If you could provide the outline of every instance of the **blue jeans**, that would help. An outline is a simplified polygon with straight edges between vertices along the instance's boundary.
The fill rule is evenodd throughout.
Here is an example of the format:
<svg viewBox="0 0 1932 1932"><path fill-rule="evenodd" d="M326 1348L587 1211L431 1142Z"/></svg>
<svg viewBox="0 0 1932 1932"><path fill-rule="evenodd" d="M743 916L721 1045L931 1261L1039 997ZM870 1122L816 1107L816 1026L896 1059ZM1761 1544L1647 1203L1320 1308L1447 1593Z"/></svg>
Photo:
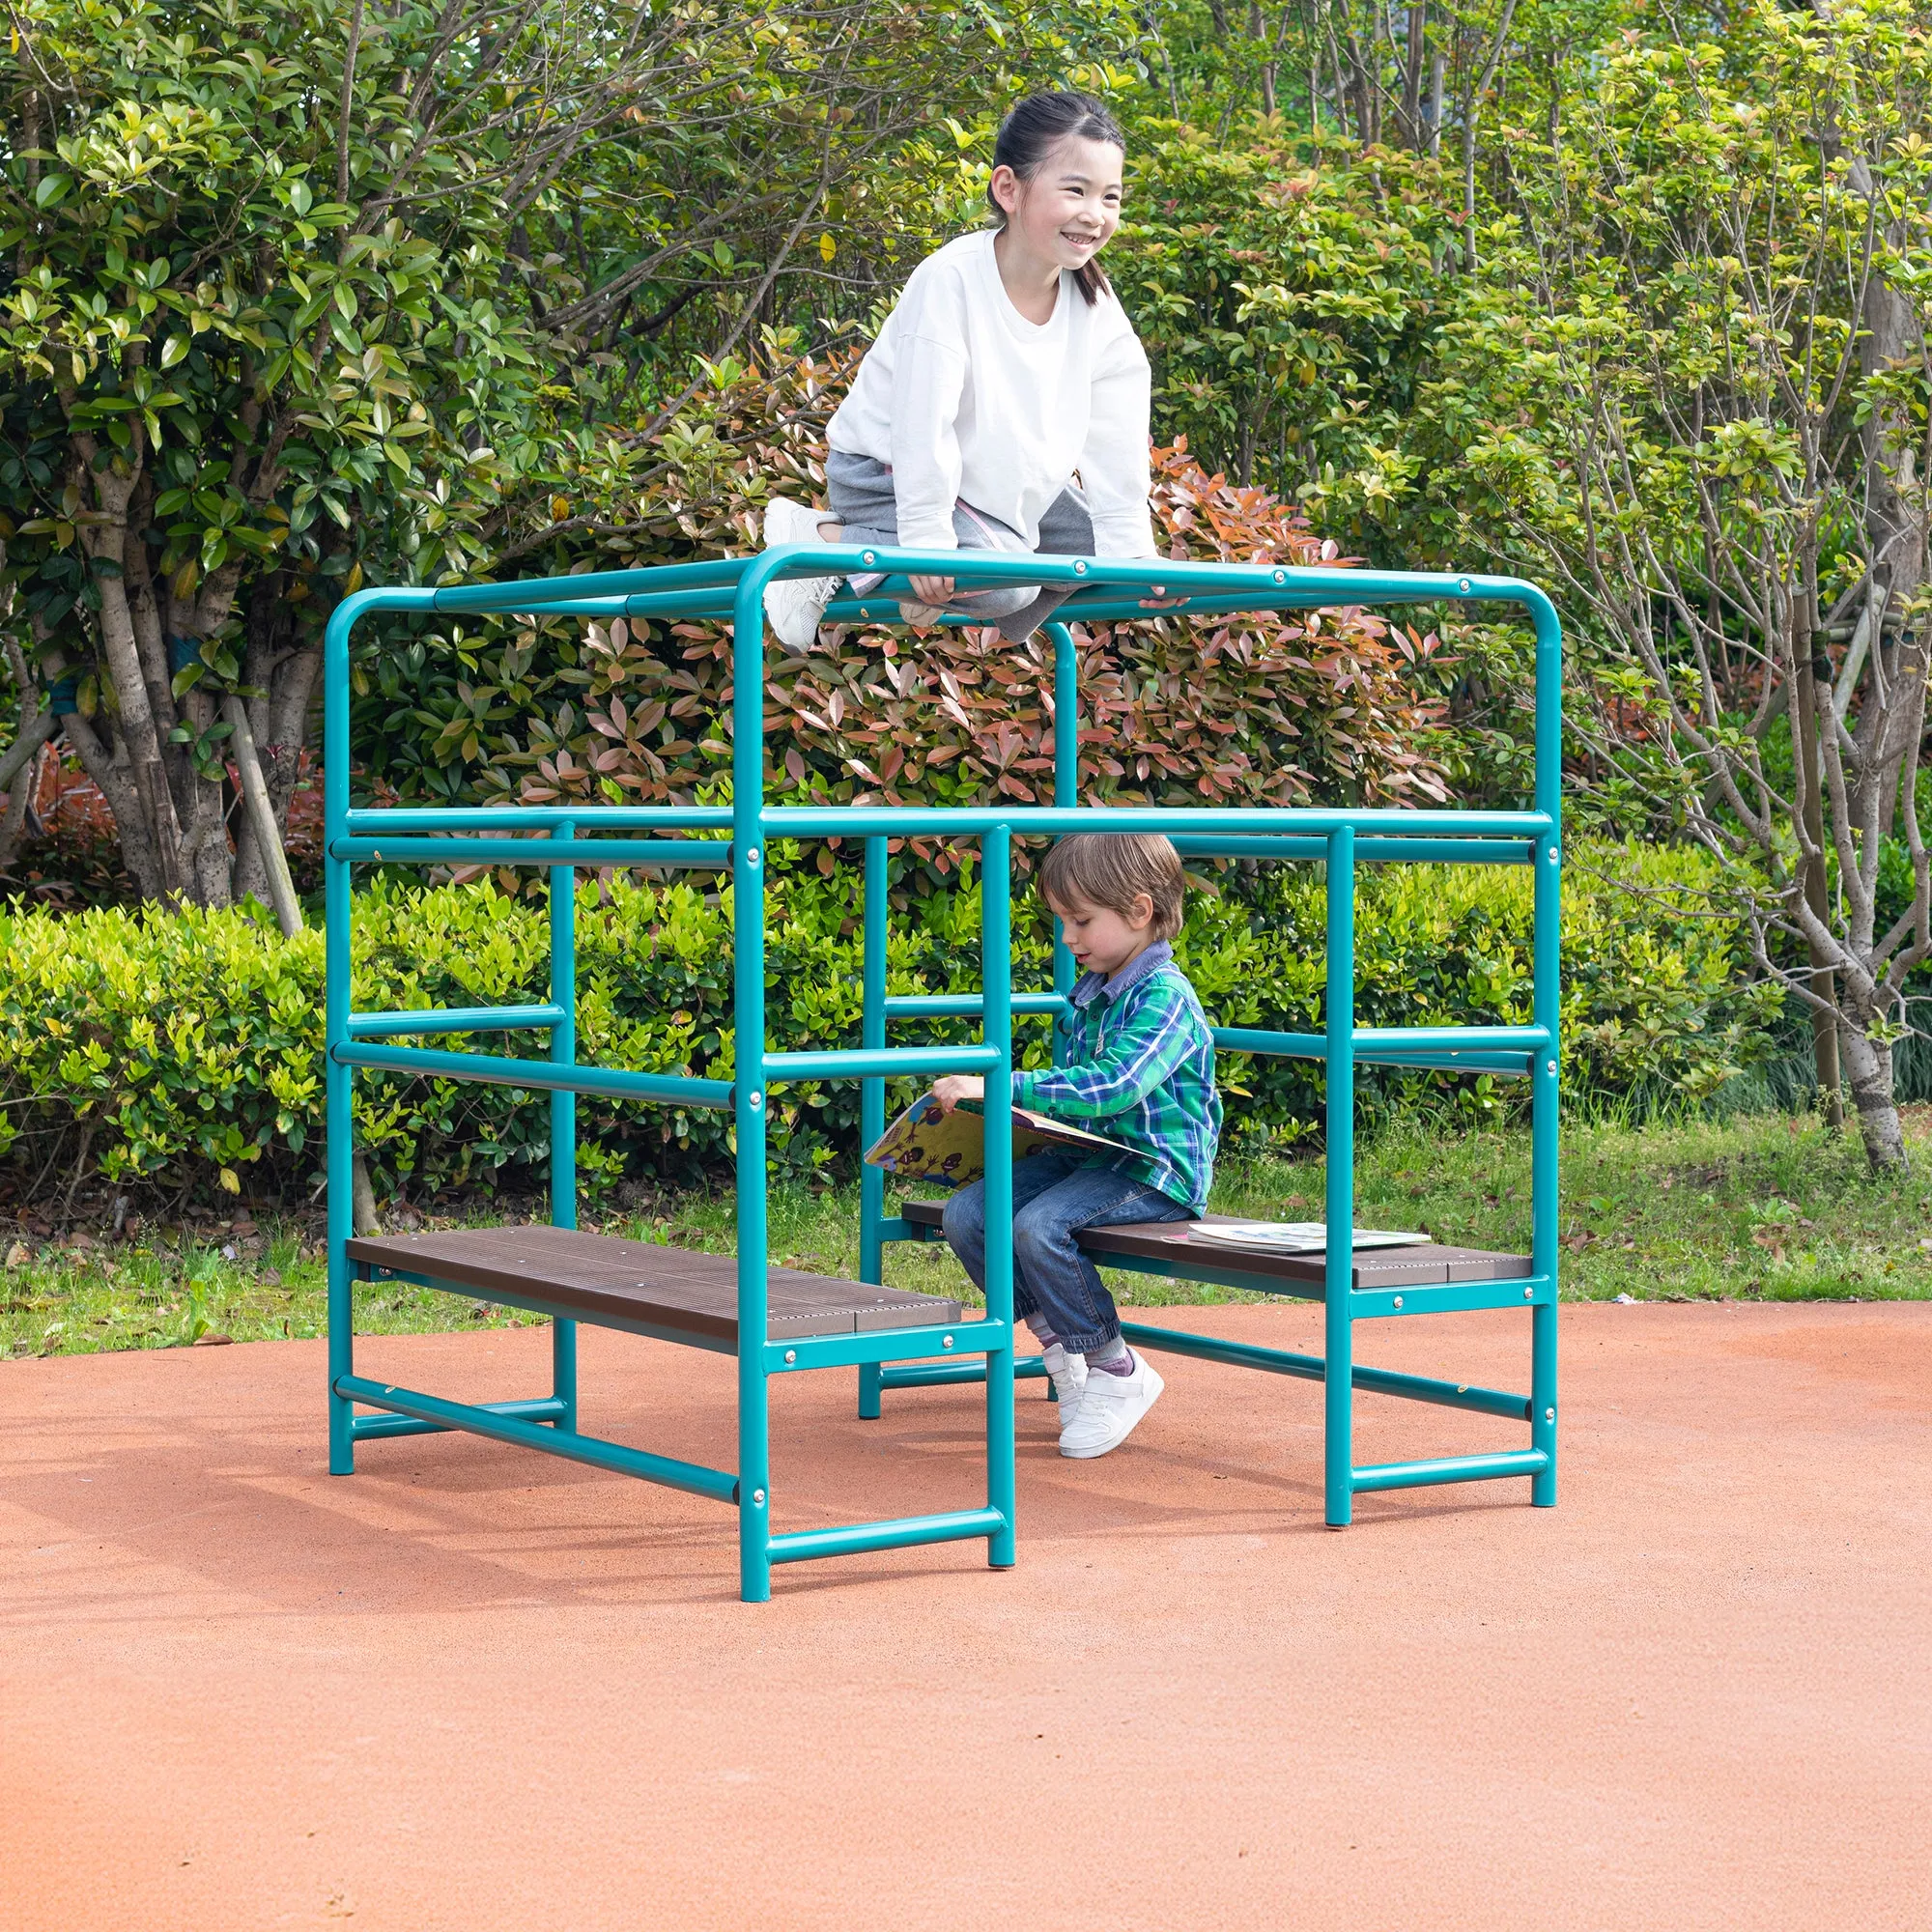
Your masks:
<svg viewBox="0 0 1932 1932"><path fill-rule="evenodd" d="M1119 1314L1092 1261L1076 1246L1075 1232L1090 1227L1195 1219L1193 1210L1124 1174L1084 1165L1086 1154L1071 1151L1035 1153L1012 1163L1015 1317L1042 1316L1066 1350L1085 1355L1120 1335ZM943 1226L946 1237L976 1286L984 1290L987 1238L983 1179L958 1190L946 1205Z"/></svg>

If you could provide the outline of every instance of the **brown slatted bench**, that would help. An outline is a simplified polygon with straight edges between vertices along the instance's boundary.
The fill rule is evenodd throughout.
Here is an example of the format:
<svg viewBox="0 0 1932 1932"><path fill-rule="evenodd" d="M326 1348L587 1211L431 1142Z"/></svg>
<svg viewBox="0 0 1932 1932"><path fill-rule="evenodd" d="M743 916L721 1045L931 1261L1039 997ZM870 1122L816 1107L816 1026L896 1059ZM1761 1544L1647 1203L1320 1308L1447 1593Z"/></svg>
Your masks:
<svg viewBox="0 0 1932 1932"><path fill-rule="evenodd" d="M738 1350L737 1263L731 1258L542 1224L445 1231L351 1239L345 1252L362 1279L406 1279L498 1304L724 1352ZM961 1311L958 1301L774 1266L768 1270L768 1338L770 1342L958 1322Z"/></svg>
<svg viewBox="0 0 1932 1932"><path fill-rule="evenodd" d="M1192 1238L1194 1227L1247 1218L1209 1214L1197 1223L1124 1224L1080 1231L1079 1245L1099 1263L1180 1278L1226 1283L1259 1291L1319 1300L1324 1297L1325 1257L1321 1252L1294 1255L1243 1250ZM1353 1257L1353 1284L1357 1291L1420 1287L1439 1284L1523 1279L1532 1273L1530 1257L1433 1243L1400 1248L1365 1249ZM899 1208L903 1220L926 1238L943 1227L944 1202L909 1199Z"/></svg>

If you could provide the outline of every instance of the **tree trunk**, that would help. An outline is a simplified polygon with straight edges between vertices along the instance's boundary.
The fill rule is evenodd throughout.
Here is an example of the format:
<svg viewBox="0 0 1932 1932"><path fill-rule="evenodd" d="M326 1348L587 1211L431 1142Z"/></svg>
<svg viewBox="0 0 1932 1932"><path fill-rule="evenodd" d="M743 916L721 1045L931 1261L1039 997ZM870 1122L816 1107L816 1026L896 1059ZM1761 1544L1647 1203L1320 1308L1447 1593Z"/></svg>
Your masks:
<svg viewBox="0 0 1932 1932"><path fill-rule="evenodd" d="M1795 707L1802 775L1800 790L1804 843L1811 849L1801 857L1801 888L1809 908L1820 923L1830 925L1829 891L1824 847L1823 785L1819 740L1819 697L1810 659L1810 639L1807 632L1794 639L1797 691ZM1826 1122L1835 1131L1844 1125L1834 977L1830 954L1814 943L1809 946L1812 993L1829 1005L1811 1009L1815 1074Z"/></svg>
<svg viewBox="0 0 1932 1932"><path fill-rule="evenodd" d="M1907 1166L1907 1157L1894 1094L1892 1050L1889 1042L1873 1040L1849 1024L1841 1030L1844 1058L1868 1163L1875 1172L1899 1172Z"/></svg>

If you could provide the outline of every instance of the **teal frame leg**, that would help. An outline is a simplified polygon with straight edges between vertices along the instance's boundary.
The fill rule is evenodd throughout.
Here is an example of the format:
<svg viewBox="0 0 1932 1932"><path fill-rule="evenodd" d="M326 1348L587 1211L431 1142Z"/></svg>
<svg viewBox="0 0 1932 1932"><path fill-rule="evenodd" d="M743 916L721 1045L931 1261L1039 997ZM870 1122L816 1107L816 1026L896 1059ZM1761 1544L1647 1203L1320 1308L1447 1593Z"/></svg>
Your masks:
<svg viewBox="0 0 1932 1932"><path fill-rule="evenodd" d="M1326 880L1326 969L1325 1221L1324 1518L1329 1528L1345 1527L1351 1521L1353 1486L1352 1411L1353 1386L1353 1120L1354 1100L1353 993L1354 833L1346 826L1329 835Z"/></svg>
<svg viewBox="0 0 1932 1932"><path fill-rule="evenodd" d="M550 1059L568 1066L576 1061L576 992L575 868L555 866L550 872L550 1002L563 1016L552 1023ZM554 1227L577 1228L577 1096L573 1091L560 1089L551 1094L551 1217ZM578 1323L559 1318L553 1322L553 1397L560 1406L553 1427L575 1434L578 1429ZM552 830L554 839L574 839L576 825L566 820Z"/></svg>
<svg viewBox="0 0 1932 1932"><path fill-rule="evenodd" d="M1544 1452L1548 1462L1531 1480L1532 1505L1553 1508L1557 1494L1557 1447L1559 1160L1561 937L1561 630L1554 611L1546 601L1531 608L1536 636L1535 803L1550 823L1534 844L1533 1022L1548 1031L1548 1046L1531 1058L1532 1161L1532 1268L1550 1285L1532 1312L1531 1448Z"/></svg>
<svg viewBox="0 0 1932 1932"><path fill-rule="evenodd" d="M1001 1516L1003 1525L988 1536L988 1565L1010 1569L1016 1560L1015 1508L1016 1479L1014 1391L1011 1088L1012 1049L1010 996L1010 831L1003 824L985 835L981 843L983 1043L1000 1053L998 1064L985 1074L983 1149L985 1170L986 1315L1004 1324L1007 1343L985 1356L987 1507Z"/></svg>
<svg viewBox="0 0 1932 1932"><path fill-rule="evenodd" d="M864 842L862 1047L882 1050L886 1045L887 952L889 933L889 861L886 838L868 837ZM883 1219L885 1176L882 1170L861 1162L860 1281L883 1286L883 1247L880 1225ZM885 1080L881 1076L861 1081L861 1150L871 1148L885 1129ZM882 1411L882 1364L867 1362L858 1370L858 1414L861 1419L878 1419Z"/></svg>
<svg viewBox="0 0 1932 1932"><path fill-rule="evenodd" d="M355 1473L354 1402L340 1393L339 1380L354 1374L353 1282L345 1246L354 1234L354 1068L338 1061L335 1049L348 1038L348 1017L352 1008L351 867L331 850L345 823L349 792L347 755L334 751L349 744L349 679L345 676L325 681L325 744L330 750L325 763L325 1091L327 1142L328 1469L335 1476ZM354 606L344 605L328 620L330 652L345 660Z"/></svg>
<svg viewBox="0 0 1932 1932"><path fill-rule="evenodd" d="M734 613L732 915L735 1056L734 1109L738 1293L738 1460L741 1600L750 1603L769 1602L771 1562L769 1393L763 1358L768 1326L768 1250L765 1056L766 1052L763 777L763 587L767 573L754 564L739 582Z"/></svg>

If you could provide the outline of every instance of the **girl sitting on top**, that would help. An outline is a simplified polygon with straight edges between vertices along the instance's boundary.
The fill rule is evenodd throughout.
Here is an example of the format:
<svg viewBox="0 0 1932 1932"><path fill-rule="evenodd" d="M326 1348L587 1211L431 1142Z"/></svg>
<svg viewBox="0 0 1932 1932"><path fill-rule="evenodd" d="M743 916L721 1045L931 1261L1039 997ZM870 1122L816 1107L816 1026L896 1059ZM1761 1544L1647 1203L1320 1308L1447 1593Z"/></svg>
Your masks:
<svg viewBox="0 0 1932 1932"><path fill-rule="evenodd" d="M948 243L916 269L829 427L828 513L776 498L763 525L766 546L816 543L1122 557L1156 555L1150 515L1150 368L1139 340L1095 259L1120 224L1124 141L1117 123L1095 99L1076 93L1044 93L1020 101L1000 127L988 192L994 225ZM1021 641L1071 594L1072 586L955 590L952 577L913 576L903 618L930 624L947 609L997 623L1008 639ZM838 579L776 582L765 590L767 615L780 639L796 649L810 644ZM850 579L853 593L865 596L883 580L880 574ZM1157 589L1144 608L1167 608Z"/></svg>

